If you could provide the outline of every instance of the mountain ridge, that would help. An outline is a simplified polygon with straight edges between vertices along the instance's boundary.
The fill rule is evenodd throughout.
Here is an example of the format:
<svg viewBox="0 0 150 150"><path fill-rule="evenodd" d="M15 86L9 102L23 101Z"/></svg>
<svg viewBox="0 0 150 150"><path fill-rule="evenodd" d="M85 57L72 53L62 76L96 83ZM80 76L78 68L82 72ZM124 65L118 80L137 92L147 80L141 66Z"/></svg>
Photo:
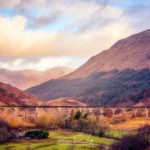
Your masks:
<svg viewBox="0 0 150 150"><path fill-rule="evenodd" d="M55 79L60 77L64 75L73 71L73 69L65 67L57 67L45 71L29 70L22 70L14 71L2 68L0 70L0 81L6 83L13 85L13 86L18 88L24 90L32 86L34 86L46 81L50 80L51 79Z"/></svg>
<svg viewBox="0 0 150 150"><path fill-rule="evenodd" d="M105 72L116 69L118 70L122 70L127 68L140 69L146 68L150 68L150 62L145 64L143 64L145 63L141 60L144 59L144 56L139 59L140 56L139 55L135 56L134 60L130 59L137 51L141 51L143 50L143 46L147 46L149 48L144 52L146 53L142 52L145 57L150 60L150 53L149 55L150 49L150 44L149 46L150 40L150 29L137 33L126 38L120 40L110 47L109 49L105 50L98 54L92 57L83 65L76 70L69 74L63 77L65 79L70 78L68 79L78 78L82 76L84 77L89 75L98 71ZM121 49L127 48L126 47L131 51L132 49L132 53L126 53L127 50L123 52ZM140 41L141 45L139 48L137 45ZM130 62L129 64L125 63L127 59L129 59L127 62L131 61ZM122 53L124 53L124 57L120 57L122 56ZM106 60L109 60L109 62L106 62ZM133 47L128 47L131 46ZM115 54L118 53L117 55ZM120 53L121 51L121 55ZM113 61L112 59L113 57ZM141 65L140 63L141 61Z"/></svg>

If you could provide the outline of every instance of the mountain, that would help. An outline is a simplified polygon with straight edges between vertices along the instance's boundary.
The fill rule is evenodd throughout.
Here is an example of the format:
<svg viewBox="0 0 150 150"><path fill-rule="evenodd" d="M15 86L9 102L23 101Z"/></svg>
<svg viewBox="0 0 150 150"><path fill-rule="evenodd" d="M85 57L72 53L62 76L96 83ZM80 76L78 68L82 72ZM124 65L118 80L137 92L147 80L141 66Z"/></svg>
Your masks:
<svg viewBox="0 0 150 150"><path fill-rule="evenodd" d="M23 91L12 86L11 85L0 82L0 105L40 105L41 103L36 97L30 94Z"/></svg>
<svg viewBox="0 0 150 150"><path fill-rule="evenodd" d="M134 35L133 35L125 39L123 39L115 43L110 49L106 50L105 50L99 54L93 57L85 64L81 67L64 78L68 79L71 79L84 77L92 74L98 72L107 72L114 69L121 70L128 68L136 69L150 68L150 29Z"/></svg>
<svg viewBox="0 0 150 150"><path fill-rule="evenodd" d="M123 105L140 103L143 101L149 102L150 96L150 29L121 40L115 43L110 49L106 50L99 54L93 57L86 63L78 69L71 73L65 76L58 79L49 81L29 89L27 91L38 96L44 100L55 99L63 97L67 97L79 100L79 101L86 102L92 104L99 104L108 105L115 104L113 105L119 104L117 105L125 104Z"/></svg>
<svg viewBox="0 0 150 150"><path fill-rule="evenodd" d="M23 90L29 88L29 87L37 85L43 82L47 81L51 79L55 79L67 74L74 70L73 69L65 67L56 67L58 68L54 68L44 71L28 70L13 71L5 69L0 69L0 81L6 83L10 84L18 88Z"/></svg>
<svg viewBox="0 0 150 150"><path fill-rule="evenodd" d="M26 92L16 88L8 84L7 84L0 82L0 106L32 106L64 106L86 106L86 104L72 99L64 98L57 99L44 102L39 100L38 98L33 95L30 94ZM50 110L51 112L51 109Z"/></svg>

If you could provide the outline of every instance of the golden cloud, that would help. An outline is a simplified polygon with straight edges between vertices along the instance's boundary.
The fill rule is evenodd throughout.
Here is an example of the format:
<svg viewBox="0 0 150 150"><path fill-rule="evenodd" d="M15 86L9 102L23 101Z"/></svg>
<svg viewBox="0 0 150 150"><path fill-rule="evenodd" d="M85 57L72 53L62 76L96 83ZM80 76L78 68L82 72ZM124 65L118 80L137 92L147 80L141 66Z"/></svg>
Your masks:
<svg viewBox="0 0 150 150"><path fill-rule="evenodd" d="M27 20L22 16L18 16L12 19L11 19L0 17L0 53L1 57L20 58L36 57L57 56L91 56L107 48L113 43L117 40L128 35L132 32L133 32L132 28L130 28L125 24L115 23L107 25L107 27L103 27L102 29L93 31L90 31L82 33L60 32L50 33L45 31L35 30L34 31L26 30L25 27Z"/></svg>

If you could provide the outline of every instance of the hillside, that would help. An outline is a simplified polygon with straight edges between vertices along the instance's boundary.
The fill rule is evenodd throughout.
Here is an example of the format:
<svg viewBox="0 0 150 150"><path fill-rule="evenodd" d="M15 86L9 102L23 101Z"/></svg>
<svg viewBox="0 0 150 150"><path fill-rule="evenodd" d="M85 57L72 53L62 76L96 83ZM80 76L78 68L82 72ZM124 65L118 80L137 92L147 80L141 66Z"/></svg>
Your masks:
<svg viewBox="0 0 150 150"><path fill-rule="evenodd" d="M93 57L85 64L75 71L61 78L55 80L51 80L42 84L38 86L33 87L27 90L29 92L34 94L38 96L44 100L61 98L62 97L68 97L93 104L103 104L107 105L114 104L136 104L141 102L150 97L149 90L150 92L150 34L150 30L146 30L146 31L133 35L125 39L123 39L114 44L110 49L103 52Z"/></svg>
<svg viewBox="0 0 150 150"><path fill-rule="evenodd" d="M16 88L11 86L12 85L2 83L1 81L0 84L0 105L38 105L42 103L34 96L30 94L20 90Z"/></svg>
<svg viewBox="0 0 150 150"><path fill-rule="evenodd" d="M23 90L29 88L29 87L37 85L43 82L45 82L51 79L55 79L65 75L74 70L70 68L60 67L56 67L58 68L54 68L44 71L28 70L13 71L5 69L0 69L0 81L6 83L10 84L18 88Z"/></svg>
<svg viewBox="0 0 150 150"><path fill-rule="evenodd" d="M70 99L72 100L65 98L59 98L61 99L52 100L45 102L46 105L51 106L85 106L87 105L78 101L74 100Z"/></svg>
<svg viewBox="0 0 150 150"><path fill-rule="evenodd" d="M78 69L73 72L65 77L65 79L79 78L87 76L97 72L105 72L116 69L118 70L122 70L127 68L140 69L146 68L150 68L150 29L134 35L133 35L125 39L120 40L113 45L110 49L106 50L105 50L99 54L93 57L86 63Z"/></svg>

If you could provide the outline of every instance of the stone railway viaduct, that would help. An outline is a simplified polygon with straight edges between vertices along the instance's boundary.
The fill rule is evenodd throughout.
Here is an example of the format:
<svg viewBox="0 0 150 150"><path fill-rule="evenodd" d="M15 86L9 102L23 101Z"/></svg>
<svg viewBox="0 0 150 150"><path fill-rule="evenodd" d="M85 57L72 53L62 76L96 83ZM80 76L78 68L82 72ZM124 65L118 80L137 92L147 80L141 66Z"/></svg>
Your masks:
<svg viewBox="0 0 150 150"><path fill-rule="evenodd" d="M22 110L25 121L26 119L27 121L29 116L30 118L31 114L31 113L28 112L32 110L32 116L33 118L34 116L35 122L38 120L39 112L39 110L43 109L49 113L53 110L58 111L56 112L62 114L62 111L66 113L64 114L70 115L71 113L71 111L75 111L79 110L79 111L91 114L93 114L97 115L101 118L107 116L106 113L107 112L111 113L111 117L114 117L118 111L119 112L122 113L124 117L126 117L126 113L130 111L131 111L134 113L134 117L136 118L138 113L141 112L142 112L145 119L150 119L150 106L143 106L139 107L129 106L105 106L107 107L99 106L0 106L0 114L7 113L8 113L9 110L12 114L13 118L16 118L19 114L19 110Z"/></svg>

